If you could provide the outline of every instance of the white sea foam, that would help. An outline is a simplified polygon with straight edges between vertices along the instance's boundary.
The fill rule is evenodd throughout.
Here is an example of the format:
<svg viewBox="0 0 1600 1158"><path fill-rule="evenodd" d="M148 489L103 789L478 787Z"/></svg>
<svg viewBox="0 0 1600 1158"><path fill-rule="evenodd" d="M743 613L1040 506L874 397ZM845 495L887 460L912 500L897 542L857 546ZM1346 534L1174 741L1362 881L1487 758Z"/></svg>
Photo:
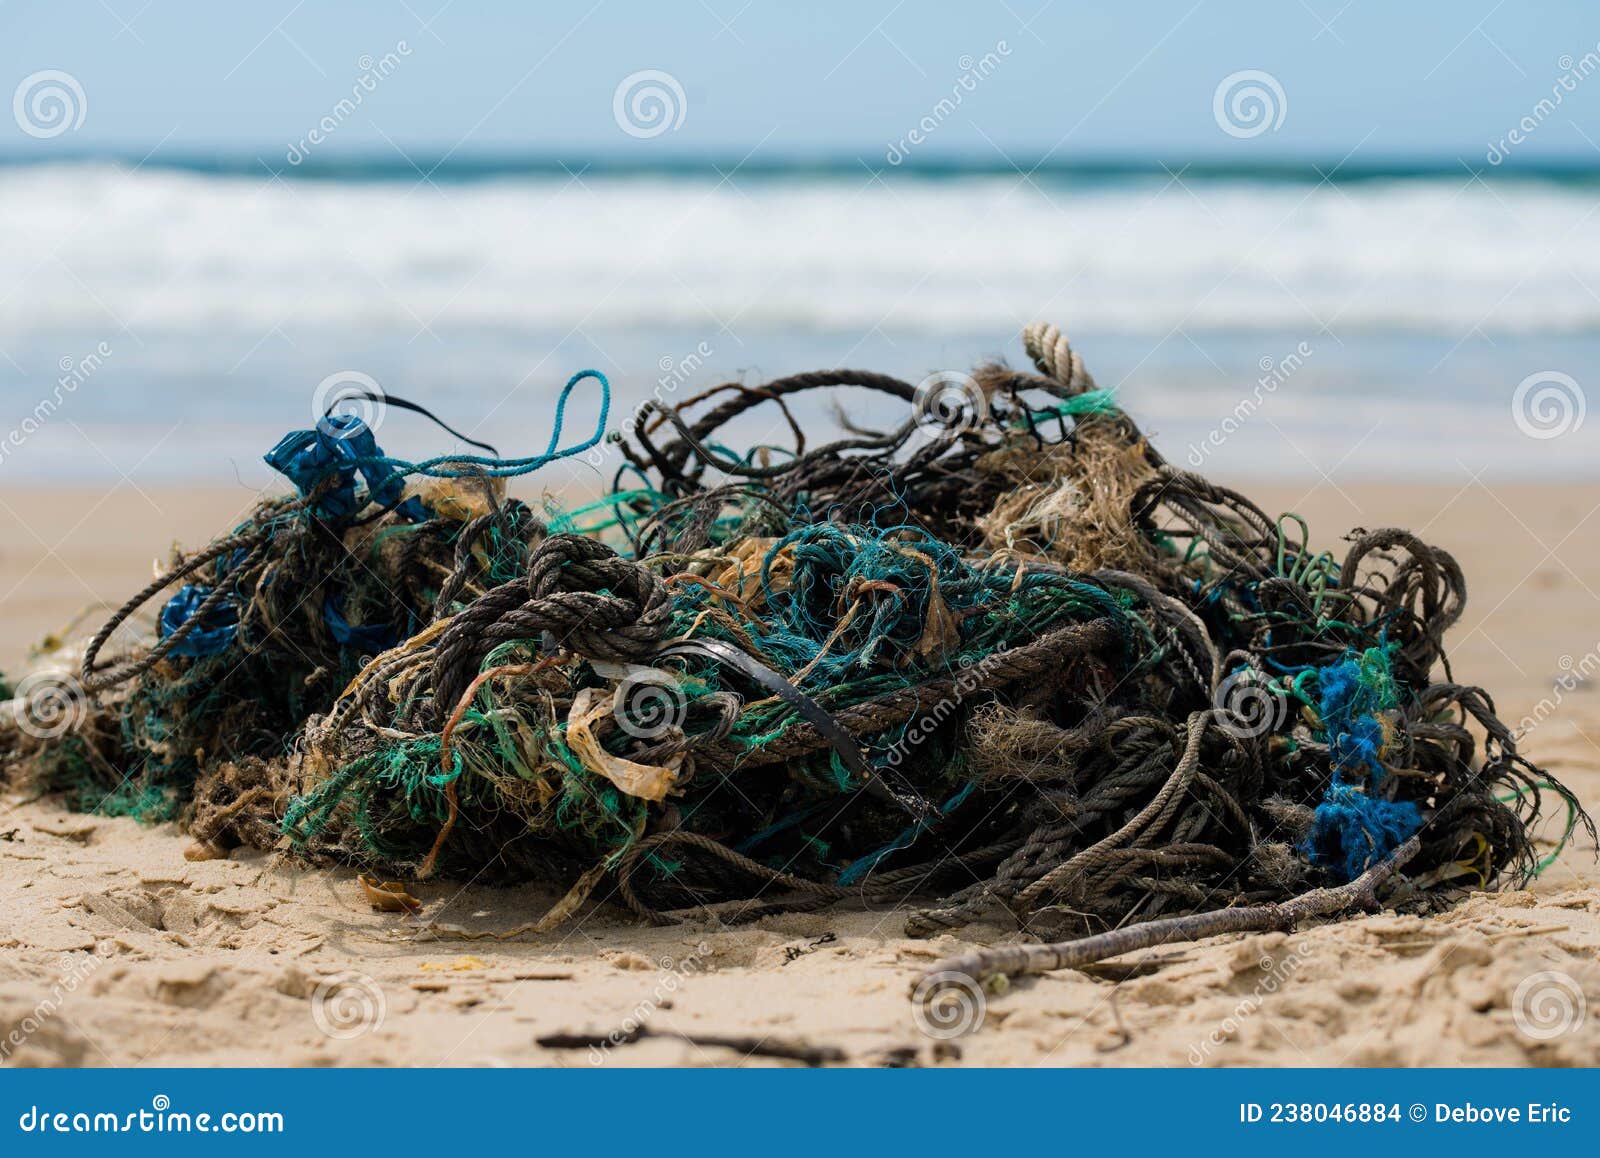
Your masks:
<svg viewBox="0 0 1600 1158"><path fill-rule="evenodd" d="M538 178L449 185L262 180L81 165L0 169L0 335L103 325L109 316L136 333L267 329L289 323L390 329L734 326L788 329L1007 332L1036 315L1068 318L1077 328L1160 334L1173 330L1383 330L1516 334L1600 330L1600 234L1594 189L1532 184L1489 186L1470 178L1338 185L1149 182L1071 186L1004 177L818 181Z"/></svg>

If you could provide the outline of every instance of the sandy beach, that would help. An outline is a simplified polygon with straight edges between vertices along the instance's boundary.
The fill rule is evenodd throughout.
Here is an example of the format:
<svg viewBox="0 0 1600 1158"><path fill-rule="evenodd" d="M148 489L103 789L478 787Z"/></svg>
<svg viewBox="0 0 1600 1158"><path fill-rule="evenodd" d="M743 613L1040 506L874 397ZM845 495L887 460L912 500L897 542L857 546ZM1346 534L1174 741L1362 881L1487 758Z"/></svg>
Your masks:
<svg viewBox="0 0 1600 1158"><path fill-rule="evenodd" d="M0 1042L23 1029L9 1065L796 1065L763 1054L801 1044L838 1050L852 1063L872 1065L1600 1065L1600 872L1586 843L1573 847L1528 889L1475 895L1430 920L1389 914L1138 955L1123 976L1054 973L991 996L978 1031L946 1042L919 1031L906 995L934 958L1018 935L991 925L924 942L904 938L896 913L826 912L765 919L751 926L640 927L624 911L601 906L553 933L500 940L417 935L415 923L369 906L352 872L309 871L270 854L238 849L230 859L188 862L179 829L68 813L51 801L8 798L0 808ZM1586 678L1600 665L1600 484L1497 484L1463 472L1427 485L1319 480L1240 484L1268 510L1294 510L1309 519L1317 544L1335 547L1350 527L1404 526L1454 552L1466 570L1470 603L1451 647L1458 680L1488 687L1510 723L1537 716L1524 750L1600 810L1600 689ZM256 498L244 487L167 489L124 484L113 490L0 490L0 666L14 674L43 630L70 624L88 604L114 604L145 582L174 537L193 547L228 527ZM436 880L416 887L425 920L489 934L534 919L554 898L549 891ZM536 1039L562 1033L606 1037L641 1022L665 1036L603 1048L545 1049Z"/></svg>

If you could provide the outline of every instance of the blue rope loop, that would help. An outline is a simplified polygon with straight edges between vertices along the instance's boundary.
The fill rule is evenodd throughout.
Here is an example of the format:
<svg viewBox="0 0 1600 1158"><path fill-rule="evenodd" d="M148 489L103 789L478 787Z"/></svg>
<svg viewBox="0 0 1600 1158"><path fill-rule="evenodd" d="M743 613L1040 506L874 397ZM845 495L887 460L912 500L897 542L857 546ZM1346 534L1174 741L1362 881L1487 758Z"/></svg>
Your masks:
<svg viewBox="0 0 1600 1158"><path fill-rule="evenodd" d="M609 382L602 372L587 368L575 374L569 379L558 398L550 440L544 452L538 455L511 459L488 456L471 456L453 455L439 456L416 463L385 457L372 460L397 470L403 475L418 475L437 478L488 477L515 477L531 473L550 463L582 453L597 445L604 438L611 400ZM592 378L600 384L600 410L594 433L582 442L565 448L560 447L568 401L579 383Z"/></svg>
<svg viewBox="0 0 1600 1158"><path fill-rule="evenodd" d="M588 369L571 376L558 398L549 443L541 454L519 458L473 455L442 455L416 463L385 455L367 424L354 415L329 415L318 421L314 429L291 431L264 457L267 464L290 479L303 497L326 487L312 507L313 516L332 521L351 518L370 503L394 510L413 523L430 517L425 507L414 498L402 501L406 477L460 478L471 477L509 478L529 474L548 464L587 451L602 441L610 408L610 382L598 370ZM600 385L600 409L594 432L586 440L566 448L561 446L568 402L580 383L592 378ZM358 474L366 484L366 493L359 496L355 487Z"/></svg>

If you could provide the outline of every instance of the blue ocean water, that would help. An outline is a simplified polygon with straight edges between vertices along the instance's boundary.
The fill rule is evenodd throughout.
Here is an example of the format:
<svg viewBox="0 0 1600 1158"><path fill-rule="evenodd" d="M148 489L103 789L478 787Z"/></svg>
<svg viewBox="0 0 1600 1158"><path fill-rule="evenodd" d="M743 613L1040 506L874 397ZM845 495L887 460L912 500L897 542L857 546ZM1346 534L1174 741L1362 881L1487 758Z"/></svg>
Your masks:
<svg viewBox="0 0 1600 1158"><path fill-rule="evenodd" d="M1600 357L1600 172L1576 166L1474 172L1456 163L1352 165L1169 166L1117 161L1016 170L1006 165L919 161L913 169L835 160L633 163L512 158L276 163L258 158L86 158L0 165L0 481L267 477L259 457L282 430L308 423L321 382L360 373L509 451L544 445L553 395L574 370L595 366L615 383L619 418L650 394L683 397L728 378L754 381L823 365L862 365L916 379L998 356L1020 361L1017 332L1035 317L1056 321L1172 459L1226 475L1592 475L1600 418L1584 423ZM380 438L392 452L418 455L452 448L432 427L390 410ZM853 413L867 423L894 419L866 397ZM763 436L774 415L753 417L745 437Z"/></svg>

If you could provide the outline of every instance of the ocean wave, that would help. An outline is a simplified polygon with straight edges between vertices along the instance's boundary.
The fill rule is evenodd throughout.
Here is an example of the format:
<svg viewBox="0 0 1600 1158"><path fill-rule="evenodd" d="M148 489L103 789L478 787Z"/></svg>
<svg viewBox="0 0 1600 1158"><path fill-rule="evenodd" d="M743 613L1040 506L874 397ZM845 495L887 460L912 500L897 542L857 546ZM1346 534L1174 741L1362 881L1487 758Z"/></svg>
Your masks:
<svg viewBox="0 0 1600 1158"><path fill-rule="evenodd" d="M287 180L81 164L0 168L0 336L111 327L134 334L292 332L296 329L572 331L623 328L1005 334L1038 315L1106 333L1416 331L1442 335L1580 333L1600 331L1600 230L1593 229L1594 190L1555 183L1486 184L1470 176L1318 185L1156 178L1083 185L989 175L934 182L872 174L791 181L691 180L641 176L525 176L450 185Z"/></svg>

